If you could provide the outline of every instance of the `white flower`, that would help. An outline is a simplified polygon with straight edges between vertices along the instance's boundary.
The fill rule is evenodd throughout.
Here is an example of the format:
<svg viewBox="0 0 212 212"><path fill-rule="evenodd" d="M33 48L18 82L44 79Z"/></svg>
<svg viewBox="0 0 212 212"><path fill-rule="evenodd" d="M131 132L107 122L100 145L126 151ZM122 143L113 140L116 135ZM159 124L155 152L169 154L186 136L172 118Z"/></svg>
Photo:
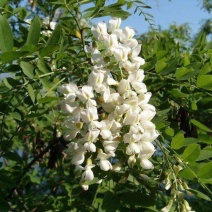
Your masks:
<svg viewBox="0 0 212 212"><path fill-rule="evenodd" d="M86 123L88 123L95 120L98 120L98 115L97 108L95 107L89 107L89 108L82 110L81 115L82 121Z"/></svg>
<svg viewBox="0 0 212 212"><path fill-rule="evenodd" d="M87 191L89 189L89 185L83 184L84 183L80 183L80 184L84 191Z"/></svg>
<svg viewBox="0 0 212 212"><path fill-rule="evenodd" d="M131 125L130 128L129 133L134 134L141 134L145 131L144 130L140 125L140 124L136 125Z"/></svg>
<svg viewBox="0 0 212 212"><path fill-rule="evenodd" d="M91 121L88 125L88 130L91 131L96 130L100 128L101 128L102 125L101 124L99 121Z"/></svg>
<svg viewBox="0 0 212 212"><path fill-rule="evenodd" d="M116 62L121 62L119 61L126 62L128 59L129 48L122 46L118 47L120 48L114 48L113 50L113 54L115 58Z"/></svg>
<svg viewBox="0 0 212 212"><path fill-rule="evenodd" d="M75 108L76 110L76 107L72 107L72 106L66 103L64 102L66 101L64 101L60 103L60 106L62 113L67 114L71 114L74 110Z"/></svg>
<svg viewBox="0 0 212 212"><path fill-rule="evenodd" d="M124 139L123 137L124 142L129 144L126 149L126 153L127 155L138 154L140 152L140 148L138 142L140 140L140 136L142 135L138 134L134 134L128 133L124 135Z"/></svg>
<svg viewBox="0 0 212 212"><path fill-rule="evenodd" d="M128 159L128 164L132 164L136 163L136 160L135 155L130 155Z"/></svg>
<svg viewBox="0 0 212 212"><path fill-rule="evenodd" d="M146 93L147 92L147 88L145 84L141 82L136 81L132 83L131 82L132 86L138 94L142 93Z"/></svg>
<svg viewBox="0 0 212 212"><path fill-rule="evenodd" d="M128 80L124 79L122 79L119 84L118 89L119 94L123 94L127 91L131 89L130 85Z"/></svg>
<svg viewBox="0 0 212 212"><path fill-rule="evenodd" d="M141 159L140 164L143 169L153 169L154 167L152 163L150 163L152 162L147 159Z"/></svg>
<svg viewBox="0 0 212 212"><path fill-rule="evenodd" d="M139 54L141 49L141 45L139 44L131 50L130 57L133 58L137 57Z"/></svg>
<svg viewBox="0 0 212 212"><path fill-rule="evenodd" d="M67 121L66 120L65 125L68 129L65 134L65 138L68 140L71 140L75 138L77 134L80 130L82 127L83 123L73 123L69 121Z"/></svg>
<svg viewBox="0 0 212 212"><path fill-rule="evenodd" d="M125 125L136 125L139 121L139 114L138 112L131 109L129 109L126 114L124 119L123 122Z"/></svg>
<svg viewBox="0 0 212 212"><path fill-rule="evenodd" d="M59 88L58 86L58 90L61 94L62 92L66 97L66 95L71 94L75 96L77 95L75 95L77 90L78 90L78 87L73 83L68 83L70 84L65 84L60 86Z"/></svg>
<svg viewBox="0 0 212 212"><path fill-rule="evenodd" d="M99 71L100 72L92 71L89 76L88 81L89 85L93 87L97 93L99 93L103 91L104 91L104 84L103 86L104 78L105 78L104 73Z"/></svg>
<svg viewBox="0 0 212 212"><path fill-rule="evenodd" d="M143 110L140 114L140 121L145 120L143 119L148 120L152 120L152 119L156 114L155 110L149 109L143 109L144 108L142 105L142 108Z"/></svg>
<svg viewBox="0 0 212 212"><path fill-rule="evenodd" d="M138 99L139 99L138 104L138 105L143 106L141 105L146 105L149 101L152 95L150 92L148 92L144 94L144 93L139 94Z"/></svg>
<svg viewBox="0 0 212 212"><path fill-rule="evenodd" d="M142 155L146 154L151 155L150 158L152 155L153 153L154 155L155 149L154 145L150 142L144 141L145 142L141 142L141 147L142 145L140 153L141 155L144 154Z"/></svg>
<svg viewBox="0 0 212 212"><path fill-rule="evenodd" d="M113 154L116 150L120 142L115 140L106 140L103 142L103 146L106 153L109 153L113 155Z"/></svg>
<svg viewBox="0 0 212 212"><path fill-rule="evenodd" d="M99 135L100 131L101 130L91 130L93 131L89 131L85 136L83 139L86 141L89 141L96 142L97 139Z"/></svg>
<svg viewBox="0 0 212 212"><path fill-rule="evenodd" d="M110 156L111 155L106 154L102 152L97 155L97 159L101 160L99 162L100 167L103 171L107 171L111 169L112 169L112 167L111 163L107 160Z"/></svg>
<svg viewBox="0 0 212 212"><path fill-rule="evenodd" d="M112 133L111 133L110 129L112 125L112 122L108 120L103 120L99 123L101 123L101 132L100 133L103 139L107 139L111 137Z"/></svg>
<svg viewBox="0 0 212 212"><path fill-rule="evenodd" d="M120 27L121 23L121 19L119 18L111 18L113 19L109 20L109 23L107 25L108 32L110 32L110 33L116 30Z"/></svg>
<svg viewBox="0 0 212 212"><path fill-rule="evenodd" d="M130 73L128 78L129 82L134 83L132 82L139 81L137 82L142 82L145 76L144 73L144 71L140 69L135 72L131 73Z"/></svg>
<svg viewBox="0 0 212 212"><path fill-rule="evenodd" d="M85 149L89 152L96 152L96 148L95 144L93 144L90 140L88 143L87 141L84 145Z"/></svg>
<svg viewBox="0 0 212 212"><path fill-rule="evenodd" d="M124 44L128 47L132 48L132 49L136 47L137 45L138 47L138 41L137 40L132 38L133 39L128 39Z"/></svg>
<svg viewBox="0 0 212 212"><path fill-rule="evenodd" d="M159 135L157 131L153 129L154 130L150 130L146 131L142 134L140 139L143 141L147 141L151 142L155 140Z"/></svg>
<svg viewBox="0 0 212 212"><path fill-rule="evenodd" d="M110 85L118 85L118 81L114 80L112 77L108 77L107 80L107 84Z"/></svg>
<svg viewBox="0 0 212 212"><path fill-rule="evenodd" d="M99 50L95 49L94 50L91 54L91 62L95 64L104 64L104 60Z"/></svg>
<svg viewBox="0 0 212 212"><path fill-rule="evenodd" d="M112 35L107 35L103 36L104 42L104 44L107 50L109 48L110 50L114 49L118 47L118 43L117 36L114 34L110 34Z"/></svg>
<svg viewBox="0 0 212 212"><path fill-rule="evenodd" d="M162 208L161 211L162 212L169 212L173 204L173 199L171 199L166 207Z"/></svg>
<svg viewBox="0 0 212 212"><path fill-rule="evenodd" d="M107 26L105 22L99 22L97 25L92 27L91 30L93 34L97 39L98 40L103 38L103 35L107 35Z"/></svg>
<svg viewBox="0 0 212 212"><path fill-rule="evenodd" d="M138 70L140 66L140 63L133 63L128 60L127 61L123 61L119 64L120 66L120 67L124 68L125 71L129 72L133 72Z"/></svg>
<svg viewBox="0 0 212 212"><path fill-rule="evenodd" d="M79 165L83 163L84 162L85 156L84 155L86 150L85 150L84 146L81 146L77 143L72 142L67 146L69 147L68 150L71 154L72 160L71 158L71 163L75 165Z"/></svg>
<svg viewBox="0 0 212 212"><path fill-rule="evenodd" d="M81 89L76 92L77 97L83 102L85 102L89 99L94 97L93 90L94 89L90 86L83 86Z"/></svg>
<svg viewBox="0 0 212 212"><path fill-rule="evenodd" d="M120 37L120 41L124 43L126 42L134 36L135 32L132 28L128 27L126 27L122 29Z"/></svg>
<svg viewBox="0 0 212 212"><path fill-rule="evenodd" d="M131 62L135 64L137 64L138 67L140 67L140 66L145 64L145 60L143 58L139 57L133 57L132 59L131 57Z"/></svg>
<svg viewBox="0 0 212 212"><path fill-rule="evenodd" d="M93 164L89 165L86 165L84 169L85 170L82 174L81 180L84 181L92 181L94 179L94 175L92 170L91 169L96 166Z"/></svg>
<svg viewBox="0 0 212 212"><path fill-rule="evenodd" d="M116 106L120 104L120 94L118 93L112 93L114 94L109 95L107 102L103 104L102 105L103 108L106 112L111 113L115 110Z"/></svg>
<svg viewBox="0 0 212 212"><path fill-rule="evenodd" d="M57 22L52 22L54 21L50 22L50 27L53 31L55 29Z"/></svg>
<svg viewBox="0 0 212 212"><path fill-rule="evenodd" d="M119 172L121 169L122 165L123 164L119 162L115 164L114 164L112 168L113 171L115 172Z"/></svg>
<svg viewBox="0 0 212 212"><path fill-rule="evenodd" d="M139 158L140 166L145 169L151 169L154 167L150 159L156 150L152 143L159 135L151 121L156 114L155 107L148 103L151 97L151 93L147 92L147 88L143 81L145 76L143 70L138 68L145 63L143 58L139 57L141 46L136 39L133 38L135 31L129 27L119 29L121 22L121 18L112 18L108 24L101 22L90 29L96 39L94 41L96 45L85 46L84 50L91 57L92 69L88 77L88 83L81 85L79 89L73 82L62 86L57 90L63 93L64 97L61 103L61 110L68 116L64 122L64 135L65 139L71 140L66 151L68 157L77 168L83 170L82 176L80 184L86 191L88 187L85 182L95 179L92 169L97 163L102 171L108 171L112 169L117 172L121 170L122 162L117 162L113 167L109 158L116 157L114 161L121 161L121 158L128 157L128 164L132 166ZM86 167L79 166L84 163L87 158ZM122 151L117 152L120 142ZM96 164L92 164L91 158L94 158ZM98 149L98 153L95 153Z"/></svg>
<svg viewBox="0 0 212 212"><path fill-rule="evenodd" d="M139 154L140 162L141 167L145 169L153 169L154 167L152 163L148 159L154 154L155 150L154 145L153 147L152 143L148 142L142 142L141 145L142 145L142 149Z"/></svg>
<svg viewBox="0 0 212 212"><path fill-rule="evenodd" d="M144 130L154 130L155 129L155 125L150 121L148 120L144 120L140 122L141 125Z"/></svg>

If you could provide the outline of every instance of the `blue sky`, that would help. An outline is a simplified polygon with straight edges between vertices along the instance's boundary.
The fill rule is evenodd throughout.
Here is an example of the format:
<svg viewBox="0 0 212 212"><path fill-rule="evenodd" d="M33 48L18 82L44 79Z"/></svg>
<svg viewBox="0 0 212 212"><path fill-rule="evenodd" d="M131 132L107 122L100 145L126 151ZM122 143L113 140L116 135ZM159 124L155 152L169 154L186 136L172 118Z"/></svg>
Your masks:
<svg viewBox="0 0 212 212"><path fill-rule="evenodd" d="M166 0L147 0L143 2L145 2L153 8L144 10L154 16L154 18L156 26L161 25L162 29L166 29L170 26L169 25L175 22L179 25L188 22L192 30L192 35L193 35L198 32L200 28L202 20L212 18L212 14L210 14L206 11L202 9L201 8L201 1L199 0L170 0L172 1ZM148 31L149 25L146 21L145 21L143 16L138 16L138 14L134 14L122 23L122 27L126 26L130 26L136 30L138 34L140 34ZM101 18L99 19L94 21L95 23L100 20L101 20ZM110 18L106 19L103 19L106 21ZM133 13L133 10L129 11Z"/></svg>

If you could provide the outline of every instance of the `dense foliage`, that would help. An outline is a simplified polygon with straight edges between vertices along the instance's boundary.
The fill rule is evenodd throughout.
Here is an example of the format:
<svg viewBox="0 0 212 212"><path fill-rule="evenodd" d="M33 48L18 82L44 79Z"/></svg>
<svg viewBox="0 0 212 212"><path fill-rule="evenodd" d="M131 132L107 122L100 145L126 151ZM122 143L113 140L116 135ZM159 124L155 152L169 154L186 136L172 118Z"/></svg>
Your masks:
<svg viewBox="0 0 212 212"><path fill-rule="evenodd" d="M79 184L81 175L74 167L66 157L67 142L63 136L63 121L65 117L60 111L59 103L63 97L57 90L60 85L74 81L78 86L86 84L92 67L91 60L84 47L94 40L90 29L91 25L90 20L95 17L111 16L126 19L130 14L127 9L133 8L151 23L151 15L145 12L150 7L141 1L121 0L110 2L99 0L63 0L31 1L27 4L21 1L0 0L0 75L4 78L0 83L0 211L140 211L172 211L211 211L212 158L212 53L211 42L208 42L204 32L200 33L192 43L186 26L172 26L168 31L151 31L136 38L143 45L140 55L147 62L141 67L144 71L145 77L144 81L152 95L150 103L156 107L157 113L153 120L160 135L154 143L157 150L150 160L154 165L154 170L145 170L136 164L132 167L126 164L118 173L111 171L104 177L104 181L98 185L94 179L86 192Z"/></svg>

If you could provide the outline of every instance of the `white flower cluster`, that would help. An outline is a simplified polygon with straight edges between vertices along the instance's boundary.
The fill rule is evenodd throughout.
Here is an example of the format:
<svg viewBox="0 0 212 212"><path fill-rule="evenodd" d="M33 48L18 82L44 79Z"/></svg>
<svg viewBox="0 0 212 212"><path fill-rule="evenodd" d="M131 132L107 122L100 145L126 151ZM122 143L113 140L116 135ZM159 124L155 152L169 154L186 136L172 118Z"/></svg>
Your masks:
<svg viewBox="0 0 212 212"><path fill-rule="evenodd" d="M101 170L106 171L110 170L119 171L122 165L120 158L124 156L117 154L117 149L121 150L119 154L124 154L127 159L128 164L133 164L139 161L142 168L147 169L152 169L153 165L149 159L155 151L155 149L152 143L158 136L155 126L151 121L156 114L155 107L148 103L151 95L147 90L146 85L142 82L144 78L144 71L138 68L145 63L144 59L138 56L140 52L141 46L133 37L135 33L133 29L126 27L120 30L121 19L117 18L112 18L108 24L102 22L98 23L97 26L90 28L96 39L95 44L85 47L85 51L90 55L93 66L88 78L88 84L80 87L73 83L65 84L58 89L64 94L64 99L61 105L62 111L67 114L67 118L64 124L66 128L65 139L70 141L67 152L68 155L71 159L71 163L77 166L77 168L84 171L82 175L81 183L85 189L89 188L84 185L84 181L90 181L94 179L92 168L99 166ZM116 163L111 164L112 158L115 158Z"/></svg>

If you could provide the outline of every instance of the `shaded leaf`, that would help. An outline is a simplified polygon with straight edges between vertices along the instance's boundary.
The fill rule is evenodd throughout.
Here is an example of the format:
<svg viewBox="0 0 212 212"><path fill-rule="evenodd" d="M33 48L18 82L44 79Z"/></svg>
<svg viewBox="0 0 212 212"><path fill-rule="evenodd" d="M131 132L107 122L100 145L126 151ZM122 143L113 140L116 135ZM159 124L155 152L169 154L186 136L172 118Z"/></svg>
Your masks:
<svg viewBox="0 0 212 212"><path fill-rule="evenodd" d="M36 17L32 20L29 30L29 32L27 38L26 45L37 45L39 40L40 34L40 29L41 31L40 24L40 20L38 16L34 16Z"/></svg>
<svg viewBox="0 0 212 212"><path fill-rule="evenodd" d="M28 83L27 87L26 87L30 97L33 103L35 102L35 93L31 85L29 84Z"/></svg>
<svg viewBox="0 0 212 212"><path fill-rule="evenodd" d="M191 121L191 123L198 127L200 129L201 129L206 132L212 132L209 128L198 121L194 119L189 120Z"/></svg>
<svg viewBox="0 0 212 212"><path fill-rule="evenodd" d="M20 66L22 69L24 74L30 78L31 79L35 78L34 77L34 72L33 74L34 66L27 62L23 61L20 62Z"/></svg>
<svg viewBox="0 0 212 212"><path fill-rule="evenodd" d="M12 51L13 47L13 36L12 31L6 19L1 15L0 16L0 48L3 53L6 52Z"/></svg>
<svg viewBox="0 0 212 212"><path fill-rule="evenodd" d="M200 198L204 199L208 201L211 201L211 199L205 194L199 191L192 189L187 189L188 191L194 194L196 194L194 195Z"/></svg>

